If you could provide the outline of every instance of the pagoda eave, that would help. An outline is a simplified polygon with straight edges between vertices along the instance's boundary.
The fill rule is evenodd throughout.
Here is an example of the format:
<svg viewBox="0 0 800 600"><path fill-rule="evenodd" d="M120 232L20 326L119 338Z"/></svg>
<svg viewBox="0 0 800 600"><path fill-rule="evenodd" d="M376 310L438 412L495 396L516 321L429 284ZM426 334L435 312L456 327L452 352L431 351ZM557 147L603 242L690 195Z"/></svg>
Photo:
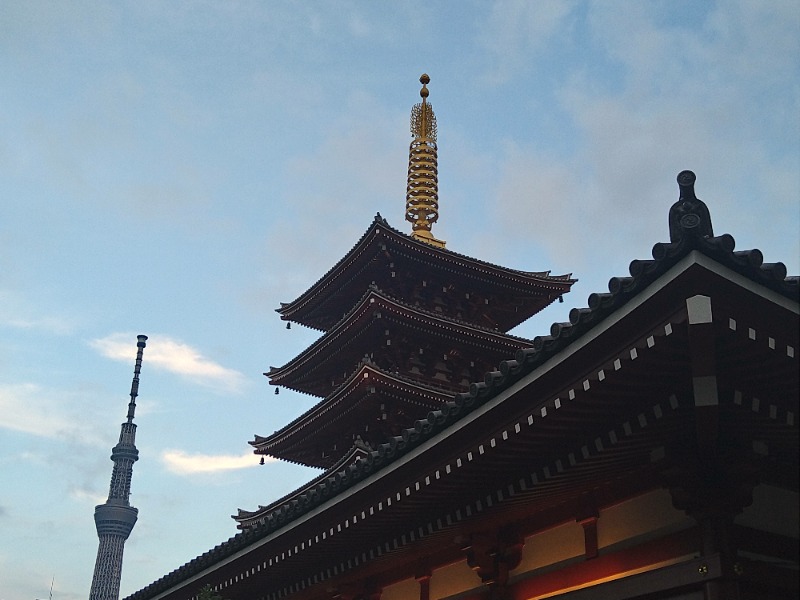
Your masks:
<svg viewBox="0 0 800 600"><path fill-rule="evenodd" d="M391 350L392 356L381 366L388 370L397 370L399 365L390 365L400 353L407 357L421 349L413 341L418 335L412 335L411 331L424 330L429 352L449 353L455 339L459 348L481 349L479 355L495 360L493 364L481 364L484 371L496 365L499 361L512 355L519 349L531 345L532 341L450 318L446 315L406 304L377 289L370 289L344 319L290 362L280 368L273 368L266 374L272 384L323 398L331 389L331 380L323 374L348 373L364 358L356 348L370 347L374 349L371 360L380 364L382 355ZM444 381L440 384L455 391L463 390L460 380ZM372 343L365 345L358 340L370 338ZM480 375L472 369L469 375L474 377ZM453 369L461 371L461 367L453 365Z"/></svg>
<svg viewBox="0 0 800 600"><path fill-rule="evenodd" d="M568 292L575 281L570 274L553 276L549 271L529 272L502 267L423 242L390 227L380 215L347 255L302 295L292 302L281 303L277 311L283 320L294 322L323 332L335 324L336 318L355 303L357 298L352 296L353 290L374 283L380 286L383 279L393 279L410 270L415 271L424 265L432 283L443 284L458 280L469 283L469 288L487 294L500 290L504 295L526 297L531 304L522 312L504 316L499 325L504 331L508 331Z"/></svg>
<svg viewBox="0 0 800 600"><path fill-rule="evenodd" d="M250 442L256 454L272 456L281 460L314 467L329 468L348 449L355 439L390 436L411 425L420 413L438 408L455 397L451 391L432 387L403 376L386 372L370 364L363 364L348 380L326 399L280 430L267 437L257 436ZM353 425L353 430L344 435L338 433L345 422Z"/></svg>

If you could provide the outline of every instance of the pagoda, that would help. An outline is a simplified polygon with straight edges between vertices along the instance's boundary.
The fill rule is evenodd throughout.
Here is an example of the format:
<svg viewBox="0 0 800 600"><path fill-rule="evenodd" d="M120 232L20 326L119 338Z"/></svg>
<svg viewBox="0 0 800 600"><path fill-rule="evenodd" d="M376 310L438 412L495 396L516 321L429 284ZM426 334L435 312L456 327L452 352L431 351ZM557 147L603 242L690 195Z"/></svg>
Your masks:
<svg viewBox="0 0 800 600"><path fill-rule="evenodd" d="M283 366L271 368L266 374L271 384L321 398L318 404L281 429L266 437L257 435L250 443L258 454L324 469L352 460L413 425L419 416L442 406L518 350L531 346L532 341L507 333L569 291L575 281L571 276L509 269L453 252L431 233L432 226L438 219L438 193L436 121L431 104L427 102L429 77L422 74L421 102L412 108L405 219L413 225L411 236L392 228L379 213L353 248L304 294L277 309L281 319L324 332L318 340Z"/></svg>

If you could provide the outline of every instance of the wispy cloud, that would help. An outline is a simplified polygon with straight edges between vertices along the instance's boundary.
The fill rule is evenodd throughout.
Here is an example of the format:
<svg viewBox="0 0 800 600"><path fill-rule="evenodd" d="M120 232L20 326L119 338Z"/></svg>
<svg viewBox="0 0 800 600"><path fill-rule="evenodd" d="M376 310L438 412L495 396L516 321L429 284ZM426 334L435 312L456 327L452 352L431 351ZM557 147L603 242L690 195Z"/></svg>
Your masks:
<svg viewBox="0 0 800 600"><path fill-rule="evenodd" d="M512 0L493 5L488 18L482 23L479 38L491 59L491 71L490 80L494 83L506 83L516 72L529 69L533 62L530 58L542 48L547 46L560 30L576 4L559 0L544 0L534 3L521 0Z"/></svg>
<svg viewBox="0 0 800 600"><path fill-rule="evenodd" d="M182 475L187 475L235 470L251 467L258 464L258 460L251 451L240 455L223 455L191 454L181 450L169 449L162 452L161 457L163 463L169 471ZM269 457L270 461L275 460Z"/></svg>
<svg viewBox="0 0 800 600"><path fill-rule="evenodd" d="M96 505L104 503L107 498L106 494L76 486L70 486L69 491L69 496L73 499L79 502L91 505Z"/></svg>
<svg viewBox="0 0 800 600"><path fill-rule="evenodd" d="M31 303L20 294L5 290L0 290L0 326L5 326L17 329L41 331L58 335L65 335L74 331L76 327L74 320L61 316L42 314L38 314L31 307Z"/></svg>
<svg viewBox="0 0 800 600"><path fill-rule="evenodd" d="M203 385L229 392L240 392L246 379L242 373L225 367L204 356L200 351L187 344L164 335L151 335L148 341L146 353L148 366L162 369ZM115 333L102 338L91 340L89 344L103 355L114 360L131 361L134 335L127 333Z"/></svg>
<svg viewBox="0 0 800 600"><path fill-rule="evenodd" d="M43 388L34 384L24 383L22 384L4 385L0 386L0 427L40 436L57 437L64 432L74 430L76 423L72 421L65 415L53 410L54 405Z"/></svg>
<svg viewBox="0 0 800 600"><path fill-rule="evenodd" d="M13 384L0 385L0 428L68 443L75 453L79 445L99 446L108 445L109 440L101 435L102 428L85 426L86 405L81 395L69 390L56 389L32 383L17 383ZM20 459L27 462L40 464L44 462L38 453L26 451L20 455Z"/></svg>

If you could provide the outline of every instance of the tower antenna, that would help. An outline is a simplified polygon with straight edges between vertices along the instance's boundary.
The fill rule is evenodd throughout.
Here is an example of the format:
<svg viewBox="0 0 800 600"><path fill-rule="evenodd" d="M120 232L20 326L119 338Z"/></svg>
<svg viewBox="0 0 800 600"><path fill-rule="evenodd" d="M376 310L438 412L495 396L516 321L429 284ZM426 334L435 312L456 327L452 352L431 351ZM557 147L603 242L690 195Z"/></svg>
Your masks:
<svg viewBox="0 0 800 600"><path fill-rule="evenodd" d="M133 421L138 393L139 379L142 363L143 351L146 345L147 336L140 334L137 338L137 352L126 421L122 423L118 444L112 448L111 459L114 463L111 479L108 498L104 504L96 506L94 516L99 542L93 578L89 596L90 600L118 600L120 585L124 544L137 520L138 510L130 505L129 500L133 465L138 459L138 450L135 445L136 426Z"/></svg>

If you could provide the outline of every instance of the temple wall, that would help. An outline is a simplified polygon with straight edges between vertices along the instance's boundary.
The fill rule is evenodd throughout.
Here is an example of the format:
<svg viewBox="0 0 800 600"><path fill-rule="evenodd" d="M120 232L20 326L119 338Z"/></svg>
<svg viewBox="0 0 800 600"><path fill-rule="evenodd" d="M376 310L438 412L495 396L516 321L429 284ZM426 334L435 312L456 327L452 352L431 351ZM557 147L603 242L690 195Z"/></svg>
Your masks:
<svg viewBox="0 0 800 600"><path fill-rule="evenodd" d="M519 566L512 571L512 575L523 573L572 559L576 559L584 555L584 539L582 526L574 520L540 532L526 538L522 553L522 558Z"/></svg>
<svg viewBox="0 0 800 600"><path fill-rule="evenodd" d="M609 553L694 526L695 522L681 511L674 508L668 490L660 489L624 501L599 511L597 526L599 554ZM566 522L536 533L526 538L519 566L511 572L512 580L525 580L525 574L535 571L546 573L585 561L584 535L583 528L578 522ZM798 538L798 524L796 516L799 494L767 485L758 485L754 492L754 502L736 519L738 524L794 538ZM471 600L481 592L480 580L464 561L434 569L430 581L430 600L464 599ZM420 583L413 579L408 579L385 588L380 600L414 600L420 597ZM674 561L689 558L676 556L670 561L649 567L659 567ZM694 598L697 593L691 592L685 598Z"/></svg>
<svg viewBox="0 0 800 600"><path fill-rule="evenodd" d="M601 510L597 523L598 531L598 544L600 553L639 543L656 536L690 527L695 523L682 512L673 508L669 493L665 490L656 490ZM548 571L584 561L584 532L580 523L573 520L536 533L526 538L520 565L510 573L514 579L536 570ZM435 569L430 580L430 600L441 600L451 598L472 598L467 592L479 590L481 586L479 578L464 561ZM384 588L381 600L410 600L419 598L420 585L415 579L409 579Z"/></svg>
<svg viewBox="0 0 800 600"><path fill-rule="evenodd" d="M745 509L735 520L736 524L745 526L796 539L800 537L800 523L797 511L800 504L800 494L760 483L753 491L753 504Z"/></svg>
<svg viewBox="0 0 800 600"><path fill-rule="evenodd" d="M401 582L384 588L381 595L381 600L413 600L419 598L420 592L420 585L415 579L408 579Z"/></svg>
<svg viewBox="0 0 800 600"><path fill-rule="evenodd" d="M625 501L600 511L600 516L597 523L598 533L598 546L601 554L606 548L629 545L659 535L691 527L696 523L683 512L674 508L669 492L664 488Z"/></svg>
<svg viewBox="0 0 800 600"><path fill-rule="evenodd" d="M480 587L481 583L479 578L468 566L465 561L460 562L445 566L433 571L429 584L430 596L431 600L446 598ZM420 583L413 579L408 579L384 588L380 600L412 600L420 597Z"/></svg>
<svg viewBox="0 0 800 600"><path fill-rule="evenodd" d="M430 595L431 600L445 598L467 590L473 589L481 585L480 578L470 569L465 560L461 562L449 565L442 568L434 570L431 578Z"/></svg>

